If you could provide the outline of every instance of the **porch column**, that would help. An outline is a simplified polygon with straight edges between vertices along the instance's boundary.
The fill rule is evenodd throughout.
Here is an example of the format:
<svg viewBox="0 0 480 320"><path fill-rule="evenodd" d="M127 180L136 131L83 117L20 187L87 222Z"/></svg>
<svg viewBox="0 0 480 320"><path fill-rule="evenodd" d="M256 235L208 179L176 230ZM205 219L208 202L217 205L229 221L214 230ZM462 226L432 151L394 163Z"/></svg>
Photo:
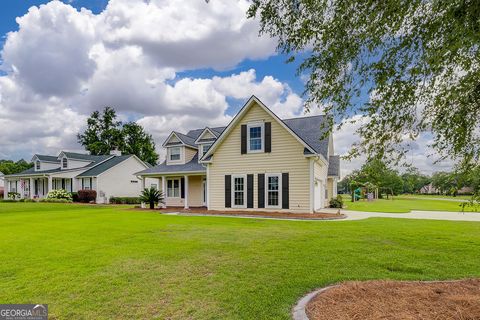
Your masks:
<svg viewBox="0 0 480 320"><path fill-rule="evenodd" d="M47 192L44 194L46 195L52 190L53 186L53 181L52 176L48 176L48 185Z"/></svg>
<svg viewBox="0 0 480 320"><path fill-rule="evenodd" d="M184 177L185 184L184 187L185 188L184 193L185 198L184 199L184 208L187 209L189 208L188 203L188 196L189 186L188 177L186 174Z"/></svg>
<svg viewBox="0 0 480 320"><path fill-rule="evenodd" d="M144 176L142 177L141 178L141 191L143 192L145 188L145 181L146 177Z"/></svg>
<svg viewBox="0 0 480 320"><path fill-rule="evenodd" d="M164 199L165 203L161 206L164 208L168 207L166 206L167 194L166 181L165 176L162 176L162 190L164 197Z"/></svg>
<svg viewBox="0 0 480 320"><path fill-rule="evenodd" d="M29 186L30 199L33 199L34 197L34 180L35 179L31 178L30 177Z"/></svg>
<svg viewBox="0 0 480 320"><path fill-rule="evenodd" d="M4 199L8 199L8 193L11 191L9 190L10 184L7 178L4 178Z"/></svg>

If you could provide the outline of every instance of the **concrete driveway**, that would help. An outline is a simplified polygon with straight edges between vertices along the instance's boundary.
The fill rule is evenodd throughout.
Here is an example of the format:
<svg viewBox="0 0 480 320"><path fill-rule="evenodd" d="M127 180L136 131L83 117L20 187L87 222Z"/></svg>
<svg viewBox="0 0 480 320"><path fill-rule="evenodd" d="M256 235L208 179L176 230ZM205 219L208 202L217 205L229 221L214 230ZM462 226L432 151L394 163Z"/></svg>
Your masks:
<svg viewBox="0 0 480 320"><path fill-rule="evenodd" d="M372 212L367 212L344 210L340 211L347 216L345 219L338 220L336 221L354 220L358 220L365 219L373 217L394 218L417 219L441 220L462 221L475 221L480 222L480 212L464 212L466 213L458 212L434 211L412 211L408 213L394 213ZM335 213L339 209L322 209L322 212L330 212Z"/></svg>

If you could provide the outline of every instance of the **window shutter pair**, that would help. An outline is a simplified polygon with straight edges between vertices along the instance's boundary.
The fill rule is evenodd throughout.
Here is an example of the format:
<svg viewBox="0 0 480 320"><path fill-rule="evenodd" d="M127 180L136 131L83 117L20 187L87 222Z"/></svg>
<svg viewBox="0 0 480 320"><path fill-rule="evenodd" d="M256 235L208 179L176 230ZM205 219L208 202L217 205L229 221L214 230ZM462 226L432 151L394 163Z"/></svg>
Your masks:
<svg viewBox="0 0 480 320"><path fill-rule="evenodd" d="M265 122L264 127L265 132L264 133L264 152L269 153L271 152L271 122ZM246 154L247 152L247 125L241 125L241 154Z"/></svg>
<svg viewBox="0 0 480 320"><path fill-rule="evenodd" d="M289 209L289 173L282 173L282 191L281 189L282 197L282 209ZM258 174L258 208L265 208L265 174Z"/></svg>
<svg viewBox="0 0 480 320"><path fill-rule="evenodd" d="M253 189L254 191L253 184L253 174L248 174L246 184L247 197L246 202L247 200L247 208L253 208ZM232 204L231 203L232 196L231 183L231 175L225 175L225 207L227 208L231 208Z"/></svg>

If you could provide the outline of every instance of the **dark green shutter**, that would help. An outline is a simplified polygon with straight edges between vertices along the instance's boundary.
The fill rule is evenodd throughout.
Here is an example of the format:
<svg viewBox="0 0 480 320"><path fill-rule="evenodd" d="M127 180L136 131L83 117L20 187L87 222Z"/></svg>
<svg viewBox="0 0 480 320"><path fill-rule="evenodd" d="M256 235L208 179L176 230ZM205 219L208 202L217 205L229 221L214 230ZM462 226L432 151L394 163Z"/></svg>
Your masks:
<svg viewBox="0 0 480 320"><path fill-rule="evenodd" d="M241 125L241 154L246 154L247 152L247 125Z"/></svg>
<svg viewBox="0 0 480 320"><path fill-rule="evenodd" d="M185 197L185 180L182 176L181 181L181 187L180 185L181 191L181 198L184 199Z"/></svg>
<svg viewBox="0 0 480 320"><path fill-rule="evenodd" d="M271 151L271 122L266 122L265 125L265 151L266 153L270 153Z"/></svg>
<svg viewBox="0 0 480 320"><path fill-rule="evenodd" d="M248 174L247 177L247 208L253 208L254 206L254 199L253 201L254 195L254 185L253 187L254 182L254 178L253 174Z"/></svg>
<svg viewBox="0 0 480 320"><path fill-rule="evenodd" d="M258 208L265 208L265 174L258 174Z"/></svg>
<svg viewBox="0 0 480 320"><path fill-rule="evenodd" d="M285 209L289 209L289 173L282 173L282 208Z"/></svg>
<svg viewBox="0 0 480 320"><path fill-rule="evenodd" d="M230 208L231 206L231 175L225 175L225 206L226 208Z"/></svg>

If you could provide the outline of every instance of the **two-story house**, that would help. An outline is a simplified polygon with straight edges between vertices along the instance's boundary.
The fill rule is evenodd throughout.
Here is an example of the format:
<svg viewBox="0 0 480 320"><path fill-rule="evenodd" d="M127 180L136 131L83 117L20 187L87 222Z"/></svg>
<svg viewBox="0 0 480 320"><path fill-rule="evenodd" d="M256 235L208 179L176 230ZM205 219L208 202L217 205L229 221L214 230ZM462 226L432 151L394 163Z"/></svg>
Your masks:
<svg viewBox="0 0 480 320"><path fill-rule="evenodd" d="M336 196L340 168L338 156L334 155L333 139L331 135L323 139L322 123L327 120L325 116L302 117L282 120L277 116L257 98L252 96L227 127L204 128L192 130L184 134L173 131L162 145L166 148L166 160L161 164L137 173L143 178L158 179L158 184L166 196L166 207L206 207L210 210L247 210L301 212L313 212L328 205L328 200Z"/></svg>
<svg viewBox="0 0 480 320"><path fill-rule="evenodd" d="M108 203L110 197L138 197L141 191L141 181L134 173L150 167L134 155L121 155L115 152L110 155L102 155L98 156L86 154L62 151L59 155L34 155L32 159L34 166L20 173L4 176L5 184L4 198L8 198L8 192L14 192L19 194L21 198L42 199L52 190L61 189L72 192L84 189L97 191L97 203Z"/></svg>

